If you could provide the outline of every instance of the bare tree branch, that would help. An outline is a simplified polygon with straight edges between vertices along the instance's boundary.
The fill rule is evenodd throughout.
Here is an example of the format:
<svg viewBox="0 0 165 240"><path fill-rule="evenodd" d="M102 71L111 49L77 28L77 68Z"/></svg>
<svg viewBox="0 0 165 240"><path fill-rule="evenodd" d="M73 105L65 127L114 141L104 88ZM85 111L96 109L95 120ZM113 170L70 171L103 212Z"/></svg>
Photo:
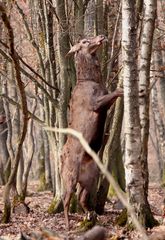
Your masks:
<svg viewBox="0 0 165 240"><path fill-rule="evenodd" d="M6 95L4 94L0 94L0 97L4 98L11 104L16 107L18 107L21 111L21 104L17 102L16 102L12 99ZM44 125L44 121L43 121L37 117L37 116L32 113L33 112L28 111L28 116L29 114L28 118L31 118L39 123L39 124Z"/></svg>
<svg viewBox="0 0 165 240"><path fill-rule="evenodd" d="M38 73L30 66L24 61L18 53L17 53L19 60L31 71L38 77L48 86L53 89L58 91L59 92L60 92L59 89L53 86L47 82L46 81L42 76ZM9 47L8 48L7 44L5 44L0 38L0 43L6 48L8 49ZM37 80L36 78L36 82L39 82Z"/></svg>
<svg viewBox="0 0 165 240"><path fill-rule="evenodd" d="M24 83L22 82L20 70L20 65L18 57L15 51L13 30L10 24L10 22L6 13L5 9L1 3L0 6L0 15L5 26L7 30L8 35L9 47L9 52L12 59L13 66L15 71L15 77L20 97L22 114L22 127L17 146L16 145L16 150L14 159L14 165L9 177L8 181L5 187L4 194L4 205L3 222L5 223L9 222L11 212L10 191L12 186L15 181L19 162L20 162L20 159L22 147L26 136L28 124L28 109L27 104L26 95L24 87Z"/></svg>
<svg viewBox="0 0 165 240"><path fill-rule="evenodd" d="M38 56L42 72L43 76L45 76L45 72L44 65L41 53L39 47L36 42L32 35L32 34L29 27L28 23L26 19L26 17L23 11L19 6L16 1L15 4L20 15L21 15L26 31L29 38L29 40L34 48L35 48Z"/></svg>
<svg viewBox="0 0 165 240"><path fill-rule="evenodd" d="M37 78L35 78L24 69L25 68L20 67L20 71L27 77L36 84L38 88L40 88L45 95L49 100L50 101L58 108L58 101L57 99L53 99L52 97L46 90L36 79ZM0 53L4 58L10 62L12 62L12 58L3 50L0 47Z"/></svg>

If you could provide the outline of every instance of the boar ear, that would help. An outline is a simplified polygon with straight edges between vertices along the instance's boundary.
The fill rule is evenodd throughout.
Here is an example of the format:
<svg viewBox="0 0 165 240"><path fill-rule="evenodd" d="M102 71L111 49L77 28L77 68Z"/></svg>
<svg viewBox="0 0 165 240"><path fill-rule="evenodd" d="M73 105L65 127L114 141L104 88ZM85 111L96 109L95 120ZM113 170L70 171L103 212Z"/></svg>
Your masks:
<svg viewBox="0 0 165 240"><path fill-rule="evenodd" d="M67 57L71 55L80 50L80 44L79 43L71 47L70 51L66 54L66 58Z"/></svg>

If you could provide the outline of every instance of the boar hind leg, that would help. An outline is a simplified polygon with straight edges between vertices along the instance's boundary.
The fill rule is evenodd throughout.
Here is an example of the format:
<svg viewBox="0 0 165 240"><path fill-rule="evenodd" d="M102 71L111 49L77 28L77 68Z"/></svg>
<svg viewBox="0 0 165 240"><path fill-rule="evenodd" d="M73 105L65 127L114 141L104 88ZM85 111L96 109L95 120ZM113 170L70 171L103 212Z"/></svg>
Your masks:
<svg viewBox="0 0 165 240"><path fill-rule="evenodd" d="M63 199L64 211L64 215L67 229L69 230L69 211L70 201L72 196L72 192L70 191L69 193L68 190L65 194L64 198Z"/></svg>
<svg viewBox="0 0 165 240"><path fill-rule="evenodd" d="M73 193L75 190L76 184L72 184L74 183L72 181L68 181L67 183L67 187L64 195L63 198L64 214L66 225L66 226L69 231L69 210L71 198L73 194Z"/></svg>
<svg viewBox="0 0 165 240"><path fill-rule="evenodd" d="M79 197L79 201L81 206L85 213L86 212L89 210L88 202L88 199L89 195L87 190L83 188L82 187Z"/></svg>
<svg viewBox="0 0 165 240"><path fill-rule="evenodd" d="M83 189L81 193L80 199L80 203L82 207L86 214L86 218L85 218L88 222L90 221L92 225L96 225L95 224L97 220L97 216L94 210L94 207L92 206L88 206L90 205L89 202L89 192L85 189Z"/></svg>

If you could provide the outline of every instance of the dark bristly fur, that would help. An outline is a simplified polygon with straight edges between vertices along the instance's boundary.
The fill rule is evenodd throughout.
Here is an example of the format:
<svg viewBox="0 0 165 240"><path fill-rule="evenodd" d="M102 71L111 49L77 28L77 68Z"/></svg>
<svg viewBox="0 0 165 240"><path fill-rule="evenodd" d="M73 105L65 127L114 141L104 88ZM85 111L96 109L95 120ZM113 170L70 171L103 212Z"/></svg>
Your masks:
<svg viewBox="0 0 165 240"><path fill-rule="evenodd" d="M79 42L79 43L72 47L68 54L69 55L74 53L76 66L77 78L77 83L73 91L70 103L70 114L69 127L81 132L94 151L98 152L101 146L106 116L107 111L117 98L123 94L121 88L109 95L102 81L101 71L98 59L96 55L96 51L102 44L106 37L100 35L94 38L84 39ZM67 228L69 228L69 221L68 214L71 197L76 188L77 183L79 183L81 188L79 195L79 200L82 207L85 211L89 210L87 202L87 198L98 175L98 169L95 163L91 158L84 150L78 140L71 136L68 136L66 144L64 146L61 157L62 167L61 171L65 193L63 198L65 219Z"/></svg>

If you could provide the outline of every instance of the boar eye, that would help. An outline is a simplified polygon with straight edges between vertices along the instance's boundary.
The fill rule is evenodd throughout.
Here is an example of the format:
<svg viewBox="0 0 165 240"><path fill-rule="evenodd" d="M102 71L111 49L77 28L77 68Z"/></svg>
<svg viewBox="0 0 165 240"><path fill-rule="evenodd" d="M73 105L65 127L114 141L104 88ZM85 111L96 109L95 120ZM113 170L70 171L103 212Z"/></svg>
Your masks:
<svg viewBox="0 0 165 240"><path fill-rule="evenodd" d="M82 44L90 43L89 42L89 41L85 39L83 41L82 39Z"/></svg>

